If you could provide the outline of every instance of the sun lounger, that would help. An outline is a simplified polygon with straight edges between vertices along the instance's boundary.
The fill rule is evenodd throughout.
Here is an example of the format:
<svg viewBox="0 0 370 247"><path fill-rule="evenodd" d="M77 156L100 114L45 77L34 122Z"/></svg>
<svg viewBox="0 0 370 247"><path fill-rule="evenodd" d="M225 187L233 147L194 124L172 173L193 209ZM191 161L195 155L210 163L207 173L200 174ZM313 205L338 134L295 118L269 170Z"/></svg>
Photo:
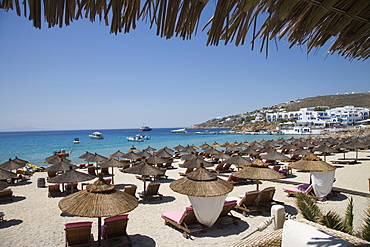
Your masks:
<svg viewBox="0 0 370 247"><path fill-rule="evenodd" d="M266 210L270 210L272 204L284 204L283 202L275 201L273 198L274 195L276 190L275 187L268 187L266 188L265 188L261 191L260 192L256 200L256 204L259 209L261 209L265 208Z"/></svg>
<svg viewBox="0 0 370 247"><path fill-rule="evenodd" d="M132 246L132 241L127 233L128 214L123 214L125 215L121 215L105 218L104 221L104 225L100 226L102 227L102 235L105 241L107 246L126 245Z"/></svg>
<svg viewBox="0 0 370 247"><path fill-rule="evenodd" d="M65 229L66 242L66 246L69 246L79 244L87 243L91 246L92 241L93 243L93 236L91 233L92 222L78 222L76 223L69 223L65 224Z"/></svg>
<svg viewBox="0 0 370 247"><path fill-rule="evenodd" d="M285 192L289 195L287 196L296 195L298 193L303 193L307 195L312 191L313 187L313 185L311 184L300 184L294 187L289 187L283 188L284 192Z"/></svg>
<svg viewBox="0 0 370 247"><path fill-rule="evenodd" d="M187 176L186 175L194 170L194 168L187 168L184 174L184 172L179 172L179 175L183 176Z"/></svg>
<svg viewBox="0 0 370 247"><path fill-rule="evenodd" d="M342 159L344 160L338 159L340 160L331 160L330 162L333 164L355 164L356 162L356 160L354 159Z"/></svg>
<svg viewBox="0 0 370 247"><path fill-rule="evenodd" d="M261 210L257 207L256 200L260 192L257 190L253 191L250 191L246 192L244 196L240 197L227 197L226 200L228 201L232 201L236 200L237 204L236 203L235 209L237 209L241 210L243 215L246 216L247 216L251 213L255 213L256 212L261 213Z"/></svg>
<svg viewBox="0 0 370 247"><path fill-rule="evenodd" d="M5 188L7 189L0 190L0 202L5 202L14 200L13 199L13 191L9 188Z"/></svg>
<svg viewBox="0 0 370 247"><path fill-rule="evenodd" d="M167 169L165 168L163 168L159 169L163 171L163 174L159 175L158 175L154 178L159 179L168 179L168 176L166 174Z"/></svg>
<svg viewBox="0 0 370 247"><path fill-rule="evenodd" d="M237 178L233 176L233 173L232 173L227 177L225 177L219 176L219 178L224 180L230 183L235 185L236 184L246 183L249 180L245 179Z"/></svg>
<svg viewBox="0 0 370 247"><path fill-rule="evenodd" d="M136 193L137 187L136 185L133 185L129 186L125 186L124 188L124 192L129 194L135 197L136 197Z"/></svg>
<svg viewBox="0 0 370 247"><path fill-rule="evenodd" d="M95 166L89 166L87 167L88 171L88 174L96 176L96 170Z"/></svg>
<svg viewBox="0 0 370 247"><path fill-rule="evenodd" d="M3 221L4 220L4 216L5 216L4 212L0 212L0 221Z"/></svg>
<svg viewBox="0 0 370 247"><path fill-rule="evenodd" d="M61 192L59 184L51 184L53 185L48 185L48 197L52 197L61 196Z"/></svg>
<svg viewBox="0 0 370 247"><path fill-rule="evenodd" d="M222 168L222 172L226 172L233 171L233 169L231 167L232 164L230 163L225 163Z"/></svg>
<svg viewBox="0 0 370 247"><path fill-rule="evenodd" d="M208 168L207 169L207 170L219 173L220 172L221 172L224 165L224 163L220 163L216 164L214 167Z"/></svg>
<svg viewBox="0 0 370 247"><path fill-rule="evenodd" d="M159 191L160 183L149 183L146 190L146 194L144 194L144 191L138 193L141 198L145 198L149 201L153 198L160 198L161 201L163 196L163 195L158 192Z"/></svg>
<svg viewBox="0 0 370 247"><path fill-rule="evenodd" d="M207 227L197 221L196 217L193 210L192 206L188 206L184 211L172 211L166 212L161 214L161 217L165 220L165 224L169 223L170 224L184 231L182 235L186 238L189 238L190 234L193 234L199 232L205 232Z"/></svg>
<svg viewBox="0 0 370 247"><path fill-rule="evenodd" d="M77 187L78 183L76 182L74 183L68 183L65 185L65 189L67 193L73 193L78 191Z"/></svg>
<svg viewBox="0 0 370 247"><path fill-rule="evenodd" d="M109 170L108 172L108 167L104 167L102 168L101 169L101 173L103 173L105 175L110 175Z"/></svg>
<svg viewBox="0 0 370 247"><path fill-rule="evenodd" d="M227 225L232 224L238 225L238 220L241 219L232 215L231 210L234 209L237 204L237 201L235 200L231 200L233 201L225 201L223 208L217 221L217 227L222 229L223 225Z"/></svg>

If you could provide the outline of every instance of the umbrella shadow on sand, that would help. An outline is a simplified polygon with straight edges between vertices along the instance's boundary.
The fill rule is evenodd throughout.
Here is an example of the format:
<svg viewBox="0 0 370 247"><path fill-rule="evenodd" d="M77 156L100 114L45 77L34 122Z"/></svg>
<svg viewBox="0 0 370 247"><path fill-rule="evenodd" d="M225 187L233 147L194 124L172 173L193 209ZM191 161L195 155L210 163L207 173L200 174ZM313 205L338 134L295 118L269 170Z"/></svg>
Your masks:
<svg viewBox="0 0 370 247"><path fill-rule="evenodd" d="M175 179L171 179L169 178L167 179L162 179L161 178L160 183L172 183L170 182L175 181Z"/></svg>
<svg viewBox="0 0 370 247"><path fill-rule="evenodd" d="M21 224L22 222L23 224L23 220L17 219L13 219L11 220L3 220L0 225L0 229L2 229L10 227Z"/></svg>
<svg viewBox="0 0 370 247"><path fill-rule="evenodd" d="M151 238L151 237L143 235L137 234L133 235L130 235L131 241L132 239L133 246L148 247L152 247L156 246L155 240Z"/></svg>
<svg viewBox="0 0 370 247"><path fill-rule="evenodd" d="M24 196L13 196L12 199L12 201L2 202L0 204L1 205L9 204L14 203L25 200L27 198Z"/></svg>
<svg viewBox="0 0 370 247"><path fill-rule="evenodd" d="M158 200L153 201L141 200L139 201L141 205L142 204L161 204L171 202L175 200L176 198L172 196L162 196L162 200L158 201Z"/></svg>
<svg viewBox="0 0 370 247"><path fill-rule="evenodd" d="M248 223L242 219L238 221L238 225L234 225L234 224L226 226L224 226L221 228L218 227L217 223L210 227L210 229L209 227L205 233L199 232L201 233L194 233L194 237L198 238L207 237L215 237L213 238L220 237L224 237L234 235L236 236L248 230L250 227Z"/></svg>
<svg viewBox="0 0 370 247"><path fill-rule="evenodd" d="M119 190L124 190L124 187L127 186L136 186L136 184L115 184L115 188Z"/></svg>

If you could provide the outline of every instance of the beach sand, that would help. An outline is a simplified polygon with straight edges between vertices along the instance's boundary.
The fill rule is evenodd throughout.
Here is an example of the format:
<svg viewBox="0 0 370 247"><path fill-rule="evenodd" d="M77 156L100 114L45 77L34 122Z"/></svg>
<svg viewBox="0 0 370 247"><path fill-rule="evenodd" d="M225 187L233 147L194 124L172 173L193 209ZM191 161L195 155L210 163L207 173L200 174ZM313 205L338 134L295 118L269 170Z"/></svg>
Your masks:
<svg viewBox="0 0 370 247"><path fill-rule="evenodd" d="M129 213L129 219L127 231L133 241L133 246L223 246L241 239L257 227L259 223L268 218L271 213L265 212L261 215L246 217L236 211L232 211L233 215L240 218L238 225L227 225L219 230L215 224L205 233L197 233L189 239L184 238L181 231L165 224L160 214L167 211L183 211L190 203L187 196L176 193L169 188L170 182L179 178L179 171L185 171L175 163L175 169L167 170L168 180L161 180L160 193L164 195L163 200L156 199L149 202L140 202L138 207ZM98 234L98 218L86 218L67 215L61 212L58 206L61 197L48 198L47 188L37 188L37 179L48 176L45 172L36 172L27 183L14 184L9 186L13 191L14 201L0 204L0 211L5 213L4 221L0 222L1 246L65 246L64 224L73 222L86 221L93 221L92 232L96 241ZM357 191L369 194L370 162L370 150L360 150L359 155L359 163L351 165L339 165L335 174L336 180L334 187ZM333 210L343 216L348 202L348 198L353 197L355 216L354 220L355 230L359 230L365 215L365 211L370 205L369 197L353 195L348 193L339 193L334 197L330 197L327 204L318 204L323 211ZM294 197L289 197L283 192L283 188L293 186L283 182L261 181L260 189L271 186L276 187L275 200L285 202L286 211L291 214L297 214L298 219L302 217L297 211L295 204ZM138 190L143 190L143 182L135 178L134 174L125 174L114 168L115 184L118 189L122 189L126 185L134 184L138 186ZM293 173L285 181L304 183L309 183L309 172L298 172L293 169ZM255 184L235 186L229 196L238 196L256 188ZM338 158L342 158L343 154L335 154L326 158L327 162ZM355 152L346 153L346 158L355 157ZM273 227L269 226L264 232L273 231Z"/></svg>

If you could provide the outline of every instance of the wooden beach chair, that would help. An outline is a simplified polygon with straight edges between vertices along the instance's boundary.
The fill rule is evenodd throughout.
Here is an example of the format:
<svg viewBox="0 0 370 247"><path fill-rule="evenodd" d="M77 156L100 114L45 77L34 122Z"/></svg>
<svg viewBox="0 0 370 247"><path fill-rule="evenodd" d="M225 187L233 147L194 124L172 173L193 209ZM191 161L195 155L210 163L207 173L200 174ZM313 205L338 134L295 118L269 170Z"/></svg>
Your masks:
<svg viewBox="0 0 370 247"><path fill-rule="evenodd" d="M243 184L248 182L248 179L237 178L233 176L233 173L231 173L228 177L218 176L219 178L224 180L234 185L239 184Z"/></svg>
<svg viewBox="0 0 370 247"><path fill-rule="evenodd" d="M121 215L105 218L104 221L104 225L101 226L102 231L102 235L106 243L106 246L116 246L127 245L132 246L132 241L127 233L128 215L129 214L123 214L125 215Z"/></svg>
<svg viewBox="0 0 370 247"><path fill-rule="evenodd" d="M227 225L232 224L238 225L238 220L241 219L232 215L231 210L234 209L237 204L237 201L235 200L231 200L233 201L225 201L223 208L218 219L217 220L217 227L222 229L223 225Z"/></svg>
<svg viewBox="0 0 370 247"><path fill-rule="evenodd" d="M166 212L161 214L161 217L165 220L165 224L170 224L175 227L179 229L183 230L183 235L185 238L189 238L191 233L192 234L199 232L205 232L207 228L207 227L197 221L194 211L192 206L188 206L184 211L172 211Z"/></svg>
<svg viewBox="0 0 370 247"><path fill-rule="evenodd" d="M233 201L236 200L235 210L236 209L242 211L243 216L247 216L246 217L251 213L255 213L256 212L261 213L261 210L257 207L256 200L260 192L257 190L253 190L255 191L248 191L241 197L229 197L225 200L229 201Z"/></svg>
<svg viewBox="0 0 370 247"><path fill-rule="evenodd" d="M307 195L312 191L313 187L313 185L311 184L300 184L298 185L293 187L289 187L283 188L284 192L288 193L287 194L287 196L291 196L294 195L294 196L299 193L303 193Z"/></svg>
<svg viewBox="0 0 370 247"><path fill-rule="evenodd" d="M233 164L230 163L225 163L222 168L221 172L229 172L234 170L231 168L231 166Z"/></svg>
<svg viewBox="0 0 370 247"><path fill-rule="evenodd" d="M165 168L163 168L159 169L163 171L163 174L158 175L154 178L159 179L168 179L168 176L166 174L167 169Z"/></svg>
<svg viewBox="0 0 370 247"><path fill-rule="evenodd" d="M137 198L136 195L137 186L136 185L132 185L130 186L125 186L123 191L126 193L131 195Z"/></svg>
<svg viewBox="0 0 370 247"><path fill-rule="evenodd" d="M60 185L58 184L51 184L53 185L48 185L48 197L52 197L61 196L61 194Z"/></svg>
<svg viewBox="0 0 370 247"><path fill-rule="evenodd" d="M7 189L0 190L0 202L5 202L14 200L13 199L13 190L12 192L11 188L5 188Z"/></svg>
<svg viewBox="0 0 370 247"><path fill-rule="evenodd" d="M224 164L225 163L220 163L216 164L214 167L208 168L207 169L207 170L212 171L218 173L220 173L222 171Z"/></svg>
<svg viewBox="0 0 370 247"><path fill-rule="evenodd" d="M183 176L187 176L186 175L194 170L194 168L187 168L184 174L184 172L179 172L179 175Z"/></svg>
<svg viewBox="0 0 370 247"><path fill-rule="evenodd" d="M275 187L267 187L260 191L260 192L256 200L256 204L259 209L264 209L268 211L271 208L272 204L279 204L284 205L284 203L282 202L277 201L273 199L274 195L276 190Z"/></svg>
<svg viewBox="0 0 370 247"><path fill-rule="evenodd" d="M154 198L160 198L158 199L162 200L163 195L159 193L159 191L160 183L149 183L146 190L146 194L144 194L144 191L138 193L141 198L145 198L149 201Z"/></svg>
<svg viewBox="0 0 370 247"><path fill-rule="evenodd" d="M65 232L66 242L65 246L70 246L80 244L87 244L91 245L93 241L93 236L91 233L92 222L78 222L74 223L69 223L65 224Z"/></svg>
<svg viewBox="0 0 370 247"><path fill-rule="evenodd" d="M87 167L88 171L88 174L96 176L96 170L95 166L89 166Z"/></svg>
<svg viewBox="0 0 370 247"><path fill-rule="evenodd" d="M65 191L70 194L73 193L80 191L77 188L78 183L76 182L74 183L67 183L65 186Z"/></svg>

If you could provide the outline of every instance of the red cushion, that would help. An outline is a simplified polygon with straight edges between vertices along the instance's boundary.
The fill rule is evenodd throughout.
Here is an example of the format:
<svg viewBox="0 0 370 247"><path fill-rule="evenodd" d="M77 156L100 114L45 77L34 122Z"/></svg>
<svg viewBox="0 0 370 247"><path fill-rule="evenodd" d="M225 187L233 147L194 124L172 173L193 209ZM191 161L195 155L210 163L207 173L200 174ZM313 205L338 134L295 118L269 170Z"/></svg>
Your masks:
<svg viewBox="0 0 370 247"><path fill-rule="evenodd" d="M125 215L120 215L106 218L105 217L104 222L110 222L114 221L121 220L128 218L128 214L123 214Z"/></svg>
<svg viewBox="0 0 370 247"><path fill-rule="evenodd" d="M93 222L76 222L74 223L69 223L65 224L65 228L69 228L80 227L87 226L91 226Z"/></svg>
<svg viewBox="0 0 370 247"><path fill-rule="evenodd" d="M232 200L230 201L225 201L224 206L228 206L233 204L237 204L237 200Z"/></svg>

